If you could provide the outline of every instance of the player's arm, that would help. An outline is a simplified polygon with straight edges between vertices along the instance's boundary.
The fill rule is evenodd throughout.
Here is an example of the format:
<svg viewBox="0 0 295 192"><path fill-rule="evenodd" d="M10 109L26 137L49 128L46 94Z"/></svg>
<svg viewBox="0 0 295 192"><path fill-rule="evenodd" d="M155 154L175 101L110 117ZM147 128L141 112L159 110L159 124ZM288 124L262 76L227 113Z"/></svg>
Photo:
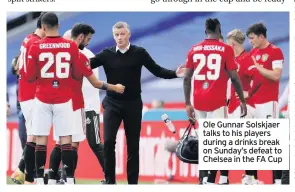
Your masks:
<svg viewBox="0 0 295 192"><path fill-rule="evenodd" d="M170 79L177 78L177 74L176 71L170 70L162 67L157 64L156 63L145 49L142 48L141 52L139 53L141 54L140 56L142 60L143 64L151 73L157 77L165 79Z"/></svg>
<svg viewBox="0 0 295 192"><path fill-rule="evenodd" d="M255 64L256 66L261 75L268 79L269 79L273 81L279 81L281 77L282 72L282 68L275 68L271 70L263 68L260 64L256 63ZM257 61L254 58L255 62Z"/></svg>
<svg viewBox="0 0 295 192"><path fill-rule="evenodd" d="M184 78L183 85L184 91L185 103L187 106L191 105L190 97L191 95L191 82L194 71L194 69L190 68L186 68L186 70Z"/></svg>
<svg viewBox="0 0 295 192"><path fill-rule="evenodd" d="M258 91L262 84L260 80L254 79L253 82L252 86L248 93L248 97L251 97Z"/></svg>
<svg viewBox="0 0 295 192"><path fill-rule="evenodd" d="M19 52L19 54L15 56L12 60L11 65L12 63L11 70L12 74L14 75L18 75L19 69L19 64L20 60L19 62L20 54Z"/></svg>
<svg viewBox="0 0 295 192"><path fill-rule="evenodd" d="M240 99L241 103L245 103L245 99L244 97L242 85L240 79L238 75L237 69L237 65L234 60L234 53L232 49L233 48L230 48L225 51L227 51L227 55L225 63L226 63L226 69L228 73L235 90Z"/></svg>
<svg viewBox="0 0 295 192"><path fill-rule="evenodd" d="M73 78L76 79L80 76L79 72L80 74L81 72L82 76L86 77L93 87L104 90L113 91L119 93L123 93L125 88L123 85L119 84L115 85L106 83L97 79L89 65L89 60L81 53L79 56L79 62L75 63L73 67Z"/></svg>
<svg viewBox="0 0 295 192"><path fill-rule="evenodd" d="M248 61L250 64L247 68L245 72L246 74L252 81L253 82L251 87L249 91L244 94L245 98L251 97L252 96L258 91L262 84L262 77L261 75L254 64L253 62L252 64L252 59Z"/></svg>
<svg viewBox="0 0 295 192"><path fill-rule="evenodd" d="M245 103L245 97L244 97L242 85L240 79L236 70L228 70L228 73L230 77L232 83L237 94L239 98L242 103Z"/></svg>
<svg viewBox="0 0 295 192"><path fill-rule="evenodd" d="M35 44L30 47L26 60L27 58L27 69L26 76L29 83L36 81L38 76L37 75L37 58L38 60L37 53L37 45Z"/></svg>
<svg viewBox="0 0 295 192"><path fill-rule="evenodd" d="M258 64L256 60L253 55L252 57L252 61L253 60L255 65L262 76L273 81L279 81L281 77L283 64L284 60L282 51L278 48L274 50L274 53L272 53L272 70L266 69L262 67L259 63Z"/></svg>
<svg viewBox="0 0 295 192"><path fill-rule="evenodd" d="M189 51L186 62L186 67L183 84L184 94L186 107L186 111L189 118L195 118L194 115L194 108L191 103L191 87L192 79L194 71L194 67L192 57L192 53L193 52Z"/></svg>
<svg viewBox="0 0 295 192"><path fill-rule="evenodd" d="M98 67L103 65L104 61L104 50L101 51L94 56L95 57L90 58L90 65L92 69L94 69Z"/></svg>
<svg viewBox="0 0 295 192"><path fill-rule="evenodd" d="M92 72L92 75L86 77L89 82L90 82L93 87L104 90L111 91L119 93L124 93L125 88L126 87L120 84L115 85L106 83L97 79L95 75Z"/></svg>

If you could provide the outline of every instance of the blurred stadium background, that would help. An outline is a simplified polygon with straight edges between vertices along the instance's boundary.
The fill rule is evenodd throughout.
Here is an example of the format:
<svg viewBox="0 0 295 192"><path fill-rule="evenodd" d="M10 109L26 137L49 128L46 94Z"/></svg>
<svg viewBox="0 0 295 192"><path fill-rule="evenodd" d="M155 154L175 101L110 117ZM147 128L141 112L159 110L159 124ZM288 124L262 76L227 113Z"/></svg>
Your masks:
<svg viewBox="0 0 295 192"><path fill-rule="evenodd" d="M245 31L249 25L260 21L265 23L268 29L268 39L273 43L281 48L284 54L285 60L283 75L280 82L280 92L281 94L289 78L289 12L284 12L58 12L60 23L60 34L71 28L76 22L84 22L93 26L96 31L88 48L96 53L105 47L115 45L112 36L112 27L118 20L129 22L131 29L131 43L145 47L158 64L169 69L174 69L185 62L187 53L193 44L204 39L204 22L207 17L216 17L221 21L223 34L226 38L226 33L235 28ZM142 71L142 97L145 105L144 111L140 153L141 153L140 180L144 182L166 182L174 174L174 181L183 182L197 182L197 166L189 165L179 162L175 156L164 151L165 139L178 139L187 124L184 108L184 101L182 83L182 79L164 80L153 76L145 67ZM34 31L36 26L36 19L41 12L8 12L7 17L7 90L10 98L11 113L8 119L8 156L7 175L16 168L21 153L21 149L18 138L17 127L16 92L16 78L11 72L11 61L18 52L23 38L29 33ZM80 158L77 173L77 178L90 179L102 179L102 173L86 142L79 149ZM126 149L124 145L124 131L120 129L117 142L117 174L119 180L126 180ZM175 123L179 132L176 136L168 132L161 120L162 113L167 113ZM230 181L240 183L242 171L230 172ZM270 183L270 173L261 171L260 174L264 183ZM100 80L106 80L103 68L99 68ZM247 40L245 48L250 49L250 45ZM101 92L101 100L104 96L104 92Z"/></svg>

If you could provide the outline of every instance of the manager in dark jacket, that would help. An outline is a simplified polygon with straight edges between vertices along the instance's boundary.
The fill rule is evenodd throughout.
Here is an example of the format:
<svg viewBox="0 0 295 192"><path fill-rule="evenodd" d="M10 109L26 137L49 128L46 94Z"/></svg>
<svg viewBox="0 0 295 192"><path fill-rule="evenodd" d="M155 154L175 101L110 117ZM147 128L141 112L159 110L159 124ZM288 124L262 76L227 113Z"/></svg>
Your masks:
<svg viewBox="0 0 295 192"><path fill-rule="evenodd" d="M128 159L127 160L127 172L128 184L138 184L139 166L139 144L141 127L142 113L142 109L143 105L141 97L141 70L143 65L152 73L159 78L170 79L183 76L185 68L180 67L175 71L174 71L163 68L156 64L155 62L144 48L130 44L129 40L130 36L130 32L129 25L125 22L118 22L113 27L113 35L116 42L116 46L107 48L98 53L95 57L91 59L91 67L96 68L102 65L105 71L108 83L116 84L119 83L125 85L125 90L124 94L119 94L111 92L108 92L102 103L104 110L103 116L104 130L105 175L106 183L109 184L116 184L115 167L115 152L116 136L120 125L123 120L127 144Z"/></svg>

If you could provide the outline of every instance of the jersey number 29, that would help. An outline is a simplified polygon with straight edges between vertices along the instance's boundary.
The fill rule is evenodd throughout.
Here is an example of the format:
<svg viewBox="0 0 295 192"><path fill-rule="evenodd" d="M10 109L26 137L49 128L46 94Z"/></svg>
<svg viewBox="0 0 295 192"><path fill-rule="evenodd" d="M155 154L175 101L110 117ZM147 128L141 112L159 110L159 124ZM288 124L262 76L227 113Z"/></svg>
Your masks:
<svg viewBox="0 0 295 192"><path fill-rule="evenodd" d="M55 55L53 53L47 52L46 53L42 53L39 55L39 59L40 61L44 61L47 60L47 62L43 67L41 70L41 77L44 78L53 78L55 77L54 74L56 74L56 77L60 78L67 78L69 77L70 65L69 63L71 59L71 55L67 52L60 52ZM52 66L55 62L55 66L56 70L55 72L48 72L48 71ZM64 63L63 61L64 59Z"/></svg>
<svg viewBox="0 0 295 192"><path fill-rule="evenodd" d="M212 53L207 56L203 54L194 54L193 57L193 62L198 64L194 72L194 76L193 74L195 80L216 80L220 77L221 59L222 59L220 55L218 54L214 54ZM206 66L209 70L204 74L200 74L201 70Z"/></svg>

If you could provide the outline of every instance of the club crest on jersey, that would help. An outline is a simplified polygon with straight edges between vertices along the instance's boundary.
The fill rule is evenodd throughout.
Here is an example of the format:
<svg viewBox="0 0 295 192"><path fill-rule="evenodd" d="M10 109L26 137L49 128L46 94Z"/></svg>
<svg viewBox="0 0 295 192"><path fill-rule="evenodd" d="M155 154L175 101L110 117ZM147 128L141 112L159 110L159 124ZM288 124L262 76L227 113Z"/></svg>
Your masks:
<svg viewBox="0 0 295 192"><path fill-rule="evenodd" d="M52 82L53 89L54 88L58 88L59 86L59 81L55 80Z"/></svg>
<svg viewBox="0 0 295 192"><path fill-rule="evenodd" d="M263 54L262 56L262 60L263 62L267 61L267 60L269 56L268 54Z"/></svg>
<svg viewBox="0 0 295 192"><path fill-rule="evenodd" d="M204 90L208 89L209 85L209 83L208 82L204 82L202 87L203 87Z"/></svg>
<svg viewBox="0 0 295 192"><path fill-rule="evenodd" d="M256 55L256 58L255 58L257 62L261 57L261 55Z"/></svg>

